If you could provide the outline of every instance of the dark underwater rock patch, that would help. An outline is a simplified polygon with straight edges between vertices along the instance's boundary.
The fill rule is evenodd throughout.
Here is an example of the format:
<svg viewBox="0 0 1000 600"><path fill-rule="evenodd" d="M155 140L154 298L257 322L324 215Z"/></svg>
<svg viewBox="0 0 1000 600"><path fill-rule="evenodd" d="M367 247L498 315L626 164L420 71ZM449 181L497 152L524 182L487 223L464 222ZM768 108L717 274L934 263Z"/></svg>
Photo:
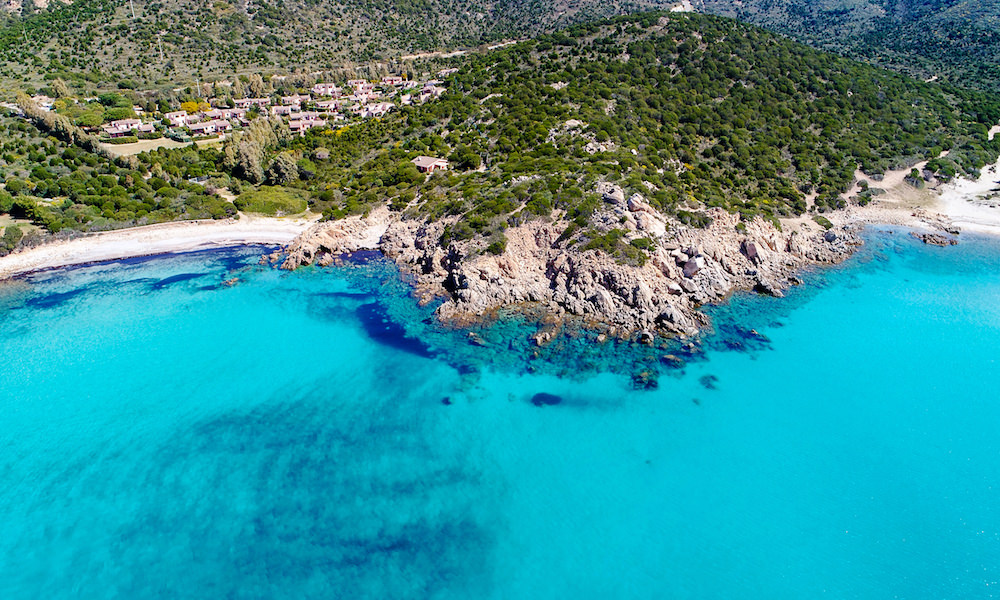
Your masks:
<svg viewBox="0 0 1000 600"><path fill-rule="evenodd" d="M717 388L718 377L710 374L703 376L699 379L699 383L704 387L709 390L716 390Z"/></svg>
<svg viewBox="0 0 1000 600"><path fill-rule="evenodd" d="M658 388L658 384L657 373L653 371L643 371L632 376L632 386L634 390L654 390Z"/></svg>
<svg viewBox="0 0 1000 600"><path fill-rule="evenodd" d="M151 285L151 290L160 290L174 284L199 278L204 277L207 273L183 273L159 280Z"/></svg>
<svg viewBox="0 0 1000 600"><path fill-rule="evenodd" d="M753 352L770 349L772 341L765 335L760 333L754 329L734 324L719 324L716 335L711 341L711 349L741 352Z"/></svg>
<svg viewBox="0 0 1000 600"><path fill-rule="evenodd" d="M51 308L59 306L80 295L88 290L90 286L85 286L67 292L51 293L29 299L25 301L25 305L34 308Z"/></svg>
<svg viewBox="0 0 1000 600"><path fill-rule="evenodd" d="M359 305L355 312L366 333L373 341L392 348L426 358L433 358L435 354L428 345L418 339L409 336L403 326L389 318L388 313L384 306L378 301Z"/></svg>
<svg viewBox="0 0 1000 600"><path fill-rule="evenodd" d="M664 365L672 369L682 369L685 365L685 361L681 358L673 354L667 354L660 357L660 362Z"/></svg>
<svg viewBox="0 0 1000 600"><path fill-rule="evenodd" d="M560 396L543 392L535 394L531 399L532 404L539 407L544 406L551 406L560 404L563 400Z"/></svg>

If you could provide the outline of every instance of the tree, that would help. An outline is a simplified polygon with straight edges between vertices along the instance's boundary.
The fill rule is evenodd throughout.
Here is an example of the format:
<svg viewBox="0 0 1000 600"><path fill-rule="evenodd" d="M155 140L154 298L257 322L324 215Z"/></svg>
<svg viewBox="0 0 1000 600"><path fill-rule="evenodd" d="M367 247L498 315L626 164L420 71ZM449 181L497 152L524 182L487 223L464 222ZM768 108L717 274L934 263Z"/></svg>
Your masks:
<svg viewBox="0 0 1000 600"><path fill-rule="evenodd" d="M23 237L23 234L20 228L16 225L10 225L5 228L3 236L0 239L0 253L4 254L8 253L14 249Z"/></svg>
<svg viewBox="0 0 1000 600"><path fill-rule="evenodd" d="M232 88L232 94L234 98L242 98L246 97L246 87L243 81L239 77L234 77Z"/></svg>
<svg viewBox="0 0 1000 600"><path fill-rule="evenodd" d="M236 157L236 166L233 172L252 183L259 183L264 180L263 159L264 151L262 146L251 139L245 138L240 141L237 148Z"/></svg>
<svg viewBox="0 0 1000 600"><path fill-rule="evenodd" d="M275 185L282 185L298 179L298 166L293 156L288 152L282 152L276 156L269 167L267 172L268 180Z"/></svg>
<svg viewBox="0 0 1000 600"><path fill-rule="evenodd" d="M186 101L181 104L181 110L182 110L189 114L194 114L198 112L198 103L193 101Z"/></svg>
<svg viewBox="0 0 1000 600"><path fill-rule="evenodd" d="M134 118L135 114L134 110L130 107L117 107L115 108L111 108L106 111L103 116L105 121L113 121L125 119Z"/></svg>
<svg viewBox="0 0 1000 600"><path fill-rule="evenodd" d="M263 97L266 91L266 87L261 76L258 74L254 74L250 76L248 84L248 90L251 96L256 97Z"/></svg>
<svg viewBox="0 0 1000 600"><path fill-rule="evenodd" d="M482 163L481 157L467 146L463 145L458 147L455 152L451 154L448 158L450 162L454 163L456 168L464 170L476 169L480 167Z"/></svg>
<svg viewBox="0 0 1000 600"><path fill-rule="evenodd" d="M88 112L82 114L76 118L75 123L76 125L84 127L99 127L104 121L102 114L95 112Z"/></svg>
<svg viewBox="0 0 1000 600"><path fill-rule="evenodd" d="M99 102L105 106L110 107L115 107L130 106L131 104L129 101L117 93L110 92L101 94L98 97Z"/></svg>
<svg viewBox="0 0 1000 600"><path fill-rule="evenodd" d="M58 98L64 98L71 97L72 93L69 88L67 84L61 78L57 78L53 80L51 86L53 91Z"/></svg>

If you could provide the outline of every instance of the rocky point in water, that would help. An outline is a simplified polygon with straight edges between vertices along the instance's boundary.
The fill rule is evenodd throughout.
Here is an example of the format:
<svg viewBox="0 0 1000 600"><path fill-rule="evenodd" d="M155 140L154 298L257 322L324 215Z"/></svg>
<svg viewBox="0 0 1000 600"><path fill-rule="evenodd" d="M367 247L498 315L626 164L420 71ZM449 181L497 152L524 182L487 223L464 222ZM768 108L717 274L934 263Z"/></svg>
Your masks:
<svg viewBox="0 0 1000 600"><path fill-rule="evenodd" d="M455 216L431 222L409 218L382 205L365 215L317 224L289 245L285 252L271 257L287 270L313 263L325 266L336 261L341 254L375 248L394 261L413 280L417 297L424 302L442 298L436 315L444 322L460 326L478 322L501 308L540 306L556 319L578 318L622 338L638 332L672 335L693 335L709 323L698 307L723 300L735 290L753 290L777 296L796 280L795 273L805 266L841 262L861 243L854 226L842 225L831 231L785 232L761 217L741 222L740 216L715 208L704 211L710 222L705 228L690 227L655 210L639 193L627 198L621 187L603 182L595 190L604 200L592 219L598 230L624 229L627 241L643 238L653 241L644 264L623 264L602 250L582 250L559 237L571 222L565 216L546 221L538 220L506 229L507 246L499 256L484 251L486 242L480 239L439 243L446 226L455 223Z"/></svg>

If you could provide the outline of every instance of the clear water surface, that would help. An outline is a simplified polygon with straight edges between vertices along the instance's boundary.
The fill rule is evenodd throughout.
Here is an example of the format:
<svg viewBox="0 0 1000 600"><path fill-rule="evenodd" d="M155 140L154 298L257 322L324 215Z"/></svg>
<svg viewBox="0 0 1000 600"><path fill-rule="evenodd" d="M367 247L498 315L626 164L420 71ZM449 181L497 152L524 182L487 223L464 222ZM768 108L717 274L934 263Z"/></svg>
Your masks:
<svg viewBox="0 0 1000 600"><path fill-rule="evenodd" d="M873 232L865 249L844 266L811 275L785 299L744 296L712 311L718 327L700 351L635 348L573 335L532 357L527 324L505 320L476 338L437 330L386 263L371 256L341 268L284 273L255 265L262 250L240 248L44 272L0 289L0 598L553 598L992 598L1000 584L1000 243L972 238L956 248L927 248L900 232ZM657 390L636 391L630 376L641 369L658 382ZM681 368L660 360L667 351L685 360ZM538 392L559 396L558 405L538 401Z"/></svg>

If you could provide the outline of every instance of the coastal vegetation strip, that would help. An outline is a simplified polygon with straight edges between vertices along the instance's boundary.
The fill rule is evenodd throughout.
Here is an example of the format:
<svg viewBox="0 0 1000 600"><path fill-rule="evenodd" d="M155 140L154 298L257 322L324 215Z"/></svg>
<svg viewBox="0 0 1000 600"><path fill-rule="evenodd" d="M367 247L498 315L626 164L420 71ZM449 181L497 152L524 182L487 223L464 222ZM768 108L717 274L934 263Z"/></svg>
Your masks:
<svg viewBox="0 0 1000 600"><path fill-rule="evenodd" d="M6 189L0 192L0 208L55 233L63 229L91 231L183 219L231 217L239 205L273 215L308 210L329 220L365 214L386 203L399 218L436 226L435 246L462 243L465 256L505 254L508 230L533 222L561 224L554 243L577 252L603 253L624 264L641 266L655 253L665 228L710 226L718 209L735 216L738 230L759 218L778 226L779 219L844 208L857 168L872 176L926 160L925 176L946 180L996 160L1000 144L987 133L1000 118L1000 101L979 92L927 84L818 51L731 20L699 15L652 13L582 25L464 59L423 88L441 91L432 101L404 103L382 117L351 117L291 133L291 118L255 111L216 147L159 148L133 156L111 156L57 110L44 113L22 103L28 121L12 115L1 120L9 135L0 158ZM306 92L325 83L303 80L266 82L260 76L249 80L261 105L291 97L312 100ZM221 105L233 106L232 89L217 88ZM633 213L645 230L632 234L628 213ZM154 100L153 115L177 108ZM206 99L192 96L184 103L211 108ZM125 95L97 100L118 107ZM371 85L363 80L350 83L359 91Z"/></svg>

